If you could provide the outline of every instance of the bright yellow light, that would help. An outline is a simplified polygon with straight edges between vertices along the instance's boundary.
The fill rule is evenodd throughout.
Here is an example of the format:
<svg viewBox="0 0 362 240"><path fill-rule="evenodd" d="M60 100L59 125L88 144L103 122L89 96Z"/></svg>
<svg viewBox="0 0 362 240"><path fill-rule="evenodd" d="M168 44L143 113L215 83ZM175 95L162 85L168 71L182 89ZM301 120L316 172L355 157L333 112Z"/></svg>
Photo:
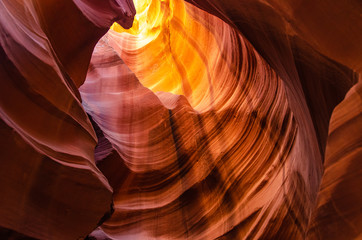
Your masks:
<svg viewBox="0 0 362 240"><path fill-rule="evenodd" d="M200 22L199 17L201 10L194 11L187 7L183 0L136 0L134 2L137 14L132 28L127 31L117 24L113 24L108 36L109 42L144 86L155 92L162 91L185 96L194 108L207 98L212 102L214 101L212 93L209 91L209 87L215 76L212 73L210 63L223 61L219 56L219 45L215 39L213 33Z"/></svg>

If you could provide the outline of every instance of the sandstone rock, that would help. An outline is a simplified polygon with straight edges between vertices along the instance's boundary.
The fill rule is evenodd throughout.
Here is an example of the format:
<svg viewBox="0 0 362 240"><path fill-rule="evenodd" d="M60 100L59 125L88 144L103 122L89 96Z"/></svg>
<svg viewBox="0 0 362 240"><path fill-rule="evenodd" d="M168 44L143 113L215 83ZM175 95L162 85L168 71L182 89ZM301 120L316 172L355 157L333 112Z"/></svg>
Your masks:
<svg viewBox="0 0 362 240"><path fill-rule="evenodd" d="M357 239L361 237L362 221L361 190L361 90L362 38L361 4L355 0L340 2L226 0L154 0L142 1L100 0L0 0L0 147L0 239L79 239L88 235L87 239ZM115 20L124 27L111 25Z"/></svg>

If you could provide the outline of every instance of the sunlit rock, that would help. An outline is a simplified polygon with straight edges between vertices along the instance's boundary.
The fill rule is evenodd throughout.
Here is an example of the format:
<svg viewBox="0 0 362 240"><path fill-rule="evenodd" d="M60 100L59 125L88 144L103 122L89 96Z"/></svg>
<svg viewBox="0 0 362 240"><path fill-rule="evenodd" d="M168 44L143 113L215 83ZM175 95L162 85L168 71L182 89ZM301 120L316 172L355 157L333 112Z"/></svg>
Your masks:
<svg viewBox="0 0 362 240"><path fill-rule="evenodd" d="M360 183L361 179L361 90L362 36L361 5L356 1L326 3L309 1L197 0L186 2L179 0L106 0L48 0L1 0L0 5L0 83L0 130L1 134L0 173L0 239L20 239L27 236L39 239L77 239L86 237L96 239L355 239L361 237L362 224Z"/></svg>

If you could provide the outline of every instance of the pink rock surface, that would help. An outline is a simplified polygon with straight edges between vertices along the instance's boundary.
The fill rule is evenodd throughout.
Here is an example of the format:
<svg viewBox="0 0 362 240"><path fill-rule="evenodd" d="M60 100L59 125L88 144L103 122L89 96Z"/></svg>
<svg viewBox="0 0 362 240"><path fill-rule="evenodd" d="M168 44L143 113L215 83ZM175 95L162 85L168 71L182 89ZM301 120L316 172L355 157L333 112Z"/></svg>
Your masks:
<svg viewBox="0 0 362 240"><path fill-rule="evenodd" d="M93 48L97 41L108 30L97 28L87 20L72 1L12 1L2 0L0 4L0 59L0 77L1 81L0 96L1 167L0 172L0 226L34 238L45 239L76 239L84 237L100 223L103 216L111 210L112 190L107 180L94 164L94 148L98 140L86 113L83 109L77 88L84 80ZM63 11L64 15L59 14Z"/></svg>

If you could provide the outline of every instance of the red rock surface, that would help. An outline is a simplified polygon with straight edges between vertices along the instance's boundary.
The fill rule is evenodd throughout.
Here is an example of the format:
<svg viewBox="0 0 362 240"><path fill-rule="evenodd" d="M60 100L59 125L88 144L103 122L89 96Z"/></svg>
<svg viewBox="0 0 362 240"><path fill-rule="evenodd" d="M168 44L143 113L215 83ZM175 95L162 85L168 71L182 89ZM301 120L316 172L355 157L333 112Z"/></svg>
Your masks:
<svg viewBox="0 0 362 240"><path fill-rule="evenodd" d="M361 163L362 121L361 87L362 39L361 3L353 0L341 2L225 0L194 0L187 3L179 0L135 2L135 7L131 1L71 0L58 1L0 0L1 59L0 118L1 143L0 162L0 239L20 239L26 236L39 239L76 239L86 237L101 239L357 239L361 237L362 221ZM126 31L115 25L106 33L114 19L125 28L130 28L136 10L138 11L132 29Z"/></svg>
<svg viewBox="0 0 362 240"><path fill-rule="evenodd" d="M107 30L97 28L87 20L72 1L12 1L2 0L0 4L0 29L1 33L0 44L0 77L1 81L0 96L0 144L1 148L0 189L0 226L34 238L45 239L77 239L88 234L101 222L103 216L111 211L112 189L104 176L94 164L94 149L98 140L86 113L83 109L78 88L84 81L92 51L98 40Z"/></svg>
<svg viewBox="0 0 362 240"><path fill-rule="evenodd" d="M332 115L329 130L324 166L325 167L320 189L318 196L317 207L313 214L308 235L310 239L360 239L362 222L361 215L361 210L362 194L360 190L360 184L362 181L361 163L362 155L361 146L362 138L360 133L362 132L362 84L361 80L348 92L345 98L335 109Z"/></svg>

